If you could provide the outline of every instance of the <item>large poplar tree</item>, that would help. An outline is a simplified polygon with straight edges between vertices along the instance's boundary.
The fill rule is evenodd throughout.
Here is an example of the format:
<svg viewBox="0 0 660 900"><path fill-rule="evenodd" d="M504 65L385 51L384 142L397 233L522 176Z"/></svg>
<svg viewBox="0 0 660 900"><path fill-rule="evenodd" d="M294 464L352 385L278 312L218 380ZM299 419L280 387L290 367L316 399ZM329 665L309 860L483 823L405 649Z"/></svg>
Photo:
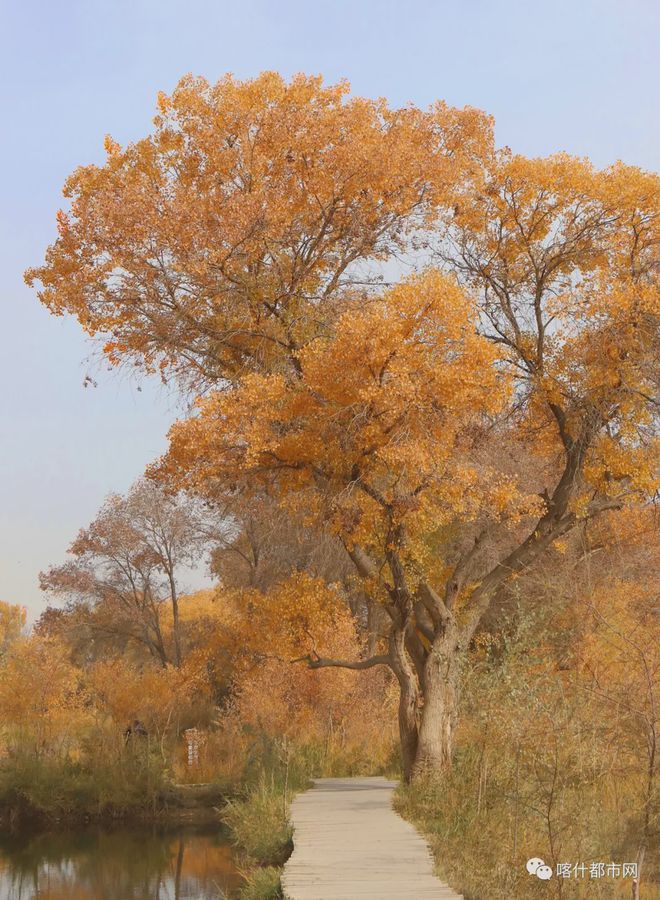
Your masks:
<svg viewBox="0 0 660 900"><path fill-rule="evenodd" d="M321 647L307 658L310 666L391 667L400 685L399 725L406 777L450 764L462 665L476 631L501 590L566 534L604 512L649 501L655 491L658 178L621 164L603 171L565 155L532 161L493 148L490 119L475 110L390 108L383 102L350 97L346 85L325 88L319 79L265 74L251 82L184 80L170 98L162 96L154 134L124 149L107 140L108 162L78 170L66 184L72 207L59 215L59 236L43 267L28 272L48 309L76 314L86 331L101 338L111 362L131 361L202 394L193 416L173 428L170 451L156 471L172 484L212 497L240 484L245 491L267 492L321 520L341 539L355 568L358 588L383 607L389 626L374 656L351 660L325 658ZM421 258L429 269L394 286L380 283L397 261Z"/></svg>

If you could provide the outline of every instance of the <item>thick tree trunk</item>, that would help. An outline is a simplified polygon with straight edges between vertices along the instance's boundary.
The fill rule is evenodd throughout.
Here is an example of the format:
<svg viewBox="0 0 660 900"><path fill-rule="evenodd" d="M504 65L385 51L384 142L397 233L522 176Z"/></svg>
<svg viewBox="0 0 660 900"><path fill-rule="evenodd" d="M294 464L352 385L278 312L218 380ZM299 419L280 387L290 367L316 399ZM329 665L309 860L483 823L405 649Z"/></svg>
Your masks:
<svg viewBox="0 0 660 900"><path fill-rule="evenodd" d="M398 717L400 742L404 780L409 783L413 776L414 766L418 751L418 702L416 689L411 689L411 686L400 682L399 704Z"/></svg>
<svg viewBox="0 0 660 900"><path fill-rule="evenodd" d="M390 636L390 657L391 665L399 683L399 700L398 719L403 771L405 781L409 782L412 778L414 765L418 750L419 709L420 708L419 687L414 668L405 649L405 634L398 630L394 630Z"/></svg>
<svg viewBox="0 0 660 900"><path fill-rule="evenodd" d="M422 688L423 698L417 748L412 774L413 778L446 770L451 766L454 734L457 716L459 681L459 647L452 628L447 633L434 642L425 664Z"/></svg>

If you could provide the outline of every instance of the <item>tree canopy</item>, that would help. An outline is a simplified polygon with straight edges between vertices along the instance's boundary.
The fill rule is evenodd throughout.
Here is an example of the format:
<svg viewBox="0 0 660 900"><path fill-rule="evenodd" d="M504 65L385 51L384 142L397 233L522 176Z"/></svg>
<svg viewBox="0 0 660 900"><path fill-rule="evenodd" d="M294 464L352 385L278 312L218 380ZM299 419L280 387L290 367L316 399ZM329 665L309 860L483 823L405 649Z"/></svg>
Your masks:
<svg viewBox="0 0 660 900"><path fill-rule="evenodd" d="M296 519L311 520L341 543L354 569L355 591L381 607L387 623L373 655L349 660L306 653L310 667L391 668L400 686L399 721L406 777L450 765L462 667L478 630L500 594L569 534L604 514L648 503L657 492L658 177L620 163L604 170L565 154L531 160L494 147L491 119L478 111L437 104L425 111L350 96L347 84L325 87L320 79L263 74L252 81L184 79L170 97L161 96L153 134L123 149L108 138L106 165L79 169L65 186L71 208L58 216L59 235L42 266L26 273L50 311L75 314L88 332L100 338L109 359L174 376L198 397L192 415L171 430L169 452L149 473L172 491L184 489L211 502L227 497L273 498ZM419 271L401 278L404 265Z"/></svg>

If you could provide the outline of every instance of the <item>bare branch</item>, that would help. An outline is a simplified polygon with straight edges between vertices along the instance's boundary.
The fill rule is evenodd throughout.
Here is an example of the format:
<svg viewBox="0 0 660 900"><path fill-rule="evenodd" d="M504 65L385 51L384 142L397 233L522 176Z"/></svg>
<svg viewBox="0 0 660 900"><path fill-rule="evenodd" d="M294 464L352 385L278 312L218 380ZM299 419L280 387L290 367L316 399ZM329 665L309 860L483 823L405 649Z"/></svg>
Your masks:
<svg viewBox="0 0 660 900"><path fill-rule="evenodd" d="M336 667L355 670L362 670L371 668L378 665L384 665L391 667L389 656L385 655L378 655L362 660L357 660L353 661L322 658L315 654L310 654L291 660L291 663L306 662L311 670L326 667Z"/></svg>

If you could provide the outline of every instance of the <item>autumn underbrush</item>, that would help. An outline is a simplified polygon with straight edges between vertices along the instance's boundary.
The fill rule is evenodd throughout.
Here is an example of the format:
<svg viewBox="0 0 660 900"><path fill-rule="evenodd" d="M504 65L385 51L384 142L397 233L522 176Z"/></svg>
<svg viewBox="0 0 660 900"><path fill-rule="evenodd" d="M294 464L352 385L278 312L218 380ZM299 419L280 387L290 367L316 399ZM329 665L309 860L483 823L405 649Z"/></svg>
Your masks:
<svg viewBox="0 0 660 900"><path fill-rule="evenodd" d="M240 892L240 900L278 900L283 896L281 882L281 868L270 866L254 869L246 874L245 884Z"/></svg>
<svg viewBox="0 0 660 900"><path fill-rule="evenodd" d="M228 800L222 811L222 818L230 829L235 843L239 849L243 862L249 866L274 865L282 864L289 855L291 848L292 831L288 818L289 803L294 789L267 779L265 775L260 782L245 789L238 797Z"/></svg>
<svg viewBox="0 0 660 900"><path fill-rule="evenodd" d="M228 826L236 848L238 865L245 878L245 883L240 892L240 897L262 900L279 897L281 868L292 851L292 832L288 815L290 795L281 784L269 783L265 777L262 781L245 789L242 795L228 801L222 812L223 821Z"/></svg>
<svg viewBox="0 0 660 900"><path fill-rule="evenodd" d="M655 797L650 791L648 745L642 716L643 692L637 692L632 715L619 700L612 704L615 687L608 684L602 669L598 692L591 688L583 666L562 654L563 666L558 668L553 659L561 622L552 621L555 646L543 642L549 634L540 618L523 619L513 633L484 637L465 675L462 718L452 769L444 774L421 778L398 790L396 808L428 838L441 877L468 900L500 900L504 898L631 898L632 876L623 877L623 863L640 863L642 899L660 899L660 860L657 855L657 832L654 828ZM537 856L554 870L548 882L527 873L526 861ZM558 878L558 866L570 864L570 873ZM629 656L625 675L629 677L636 662ZM597 643L591 649L602 661L603 647Z"/></svg>
<svg viewBox="0 0 660 900"><path fill-rule="evenodd" d="M103 756L73 760L67 756L38 756L28 751L17 751L0 761L0 815L14 822L22 820L49 821L87 821L95 819L113 819L155 817L162 809L161 798L167 785L167 770L159 753L151 753L145 747L137 753L125 754L118 760L111 762Z"/></svg>
<svg viewBox="0 0 660 900"><path fill-rule="evenodd" d="M261 735L245 755L245 766L234 796L226 802L221 813L223 822L229 829L236 851L238 865L245 880L239 894L241 900L274 900L281 897L281 874L283 866L293 849L293 833L289 818L289 805L295 793L308 787L309 781L306 770L288 742L270 739L265 735Z"/></svg>
<svg viewBox="0 0 660 900"><path fill-rule="evenodd" d="M495 781L489 786L490 798L477 810L478 776L474 760L459 759L450 775L443 778L426 779L399 791L396 803L398 811L415 825L427 838L436 861L438 874L467 900L499 900L503 898L561 897L566 898L631 898L631 878L590 877L591 863L635 862L637 850L625 850L626 840L617 827L615 810L604 799L603 784L575 790L573 797L564 797L566 807L573 806L576 819L564 822L559 849L552 849L540 809L520 809L517 822L517 846L513 846L512 829L515 823L515 810L503 784ZM557 862L585 863L587 872L580 878L562 879L561 888L555 875L549 884L527 874L525 864L530 857L540 857L556 871ZM660 884L652 882L651 861L648 857L643 870L644 886L641 896L653 900L660 897Z"/></svg>

